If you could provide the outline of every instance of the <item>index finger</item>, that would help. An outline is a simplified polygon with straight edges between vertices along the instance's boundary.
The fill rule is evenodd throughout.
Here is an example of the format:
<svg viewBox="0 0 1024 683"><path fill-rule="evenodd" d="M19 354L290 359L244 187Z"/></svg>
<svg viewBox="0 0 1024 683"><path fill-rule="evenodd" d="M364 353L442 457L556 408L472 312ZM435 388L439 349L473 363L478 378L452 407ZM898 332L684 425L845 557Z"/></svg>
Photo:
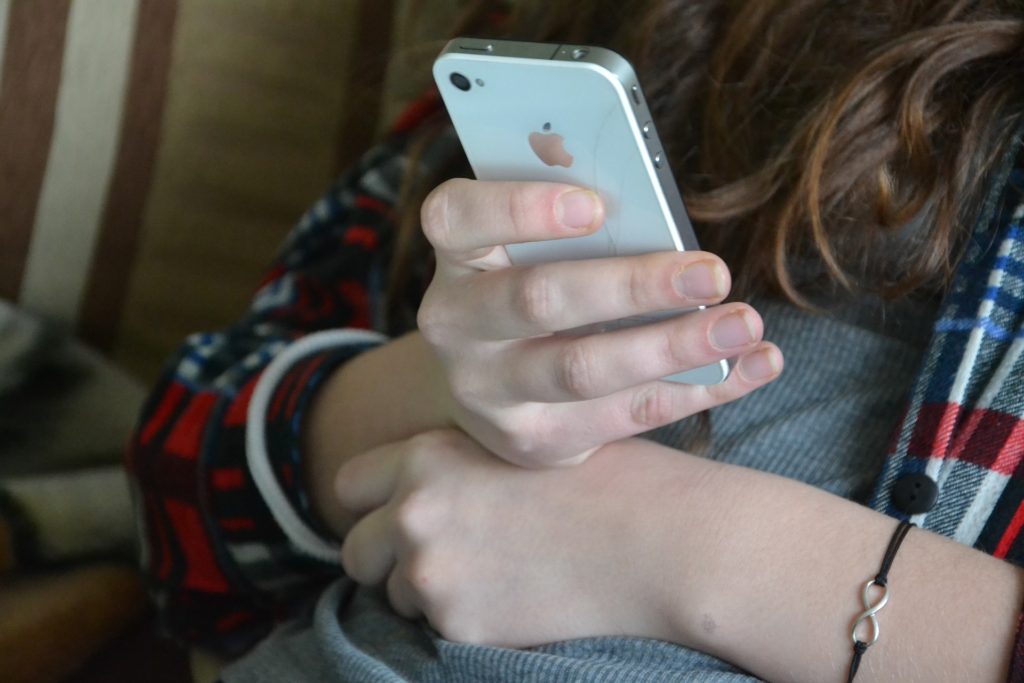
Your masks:
<svg viewBox="0 0 1024 683"><path fill-rule="evenodd" d="M600 198L592 191L566 184L534 182L498 182L452 179L436 187L424 201L421 210L421 222L425 236L438 252L456 254L503 246L507 244L558 239L584 235L596 231L604 222L604 211Z"/></svg>

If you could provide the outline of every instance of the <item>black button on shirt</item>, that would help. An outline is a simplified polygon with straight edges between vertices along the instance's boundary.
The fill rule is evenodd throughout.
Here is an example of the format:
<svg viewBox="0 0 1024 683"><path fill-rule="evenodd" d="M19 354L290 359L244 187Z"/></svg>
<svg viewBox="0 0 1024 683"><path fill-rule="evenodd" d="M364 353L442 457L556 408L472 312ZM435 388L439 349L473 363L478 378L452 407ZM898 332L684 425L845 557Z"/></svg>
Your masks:
<svg viewBox="0 0 1024 683"><path fill-rule="evenodd" d="M910 474L899 478L895 483L892 490L892 501L896 508L905 513L911 515L930 511L934 505L937 497L938 488L935 482L925 474Z"/></svg>

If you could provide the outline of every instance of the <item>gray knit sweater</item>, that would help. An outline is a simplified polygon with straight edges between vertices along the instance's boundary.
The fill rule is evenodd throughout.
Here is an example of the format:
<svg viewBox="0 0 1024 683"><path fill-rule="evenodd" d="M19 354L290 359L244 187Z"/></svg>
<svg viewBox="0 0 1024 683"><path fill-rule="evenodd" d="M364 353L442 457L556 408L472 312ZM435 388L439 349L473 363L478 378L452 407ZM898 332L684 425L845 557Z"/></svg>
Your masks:
<svg viewBox="0 0 1024 683"><path fill-rule="evenodd" d="M786 370L779 380L745 398L712 411L712 440L706 457L799 479L841 496L865 501L881 465L885 448L926 343L934 307L910 305L884 309L876 301L841 307L831 315L813 315L778 302L754 301L766 322L766 337L779 345L786 358ZM638 638L606 637L556 643L526 650L512 650L446 642L422 622L409 622L392 613L382 592L360 588L343 577L329 587L306 618L284 626L222 674L225 682L340 681L383 683L391 681L521 683L528 681L646 683L657 681L716 683L750 682L758 679L708 655L669 643ZM671 446L688 443L692 421L654 431L650 437Z"/></svg>

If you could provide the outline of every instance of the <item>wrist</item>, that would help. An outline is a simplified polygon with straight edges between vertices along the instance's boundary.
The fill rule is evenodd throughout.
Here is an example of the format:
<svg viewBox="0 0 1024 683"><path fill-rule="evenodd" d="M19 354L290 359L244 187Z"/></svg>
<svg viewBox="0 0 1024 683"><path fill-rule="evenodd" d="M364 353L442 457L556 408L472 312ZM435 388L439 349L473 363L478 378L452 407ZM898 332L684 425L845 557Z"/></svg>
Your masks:
<svg viewBox="0 0 1024 683"><path fill-rule="evenodd" d="M721 521L713 535L704 535L696 551L702 558L695 581L701 597L675 626L693 647L773 680L789 676L784 670L795 660L792 649L807 647L825 655L824 660L844 663L850 650L849 627L860 606L858 595L863 582L872 576L896 522L865 507L792 480L743 467L725 465L697 504L707 507L706 514Z"/></svg>
<svg viewBox="0 0 1024 683"><path fill-rule="evenodd" d="M355 520L335 502L334 479L340 467L352 457L380 445L408 438L416 434L451 425L451 402L440 364L419 333L411 333L392 342L358 355L334 371L313 399L303 427L303 477L314 510L340 538Z"/></svg>
<svg viewBox="0 0 1024 683"><path fill-rule="evenodd" d="M669 561L662 564L650 583L657 590L656 603L660 611L657 617L665 631L660 637L704 652L710 652L708 639L713 638L718 630L717 610L733 592L734 581L730 576L731 547L740 542L736 533L737 519L745 503L743 489L736 477L738 468L683 453L673 464L681 481L673 490L662 491L660 495L674 498L678 509L675 517L669 516L660 520L659 537L663 538ZM665 483L671 486L671 478L665 478Z"/></svg>
<svg viewBox="0 0 1024 683"><path fill-rule="evenodd" d="M862 609L861 589L875 575L897 521L856 503L796 481L740 467L724 466L699 503L717 509L725 523L712 543L698 544L690 550L705 558L692 578L695 593L678 594L673 605L679 614L672 639L727 661L768 680L820 681L844 679L852 657L851 626ZM908 666L916 670L915 680L1003 680L1024 592L1024 572L1007 563L924 530L913 529L907 537L889 573L890 602L878 617L882 634L856 680L909 680Z"/></svg>
<svg viewBox="0 0 1024 683"><path fill-rule="evenodd" d="M724 489L721 479L730 477L729 467L717 462L694 456L642 439L628 439L600 448L582 467L587 467L604 457L620 458L629 462L628 468L616 467L615 492L620 505L610 514L609 528L615 529L623 545L615 560L626 564L618 575L630 578L628 593L631 605L638 606L637 629L628 634L669 641L697 648L703 615L709 611L717 585L709 559L717 550L718 539L728 533L728 505L718 506Z"/></svg>

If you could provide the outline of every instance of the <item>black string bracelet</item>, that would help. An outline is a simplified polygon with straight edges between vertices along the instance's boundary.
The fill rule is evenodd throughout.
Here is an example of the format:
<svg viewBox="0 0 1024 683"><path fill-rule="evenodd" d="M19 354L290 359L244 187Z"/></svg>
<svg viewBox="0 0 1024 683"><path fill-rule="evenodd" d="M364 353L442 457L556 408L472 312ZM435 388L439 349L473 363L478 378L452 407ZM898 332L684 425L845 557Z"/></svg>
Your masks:
<svg viewBox="0 0 1024 683"><path fill-rule="evenodd" d="M855 620L851 630L853 645L853 656L850 667L847 683L852 683L859 667L862 656L869 646L875 643L879 636L879 627L875 614L886 605L889 595L887 583L887 575L898 550L911 527L916 526L908 521L901 521L894 533L885 554L879 571L873 579L866 582L862 591L862 600L865 609ZM867 642L857 639L857 628L863 620L868 620L871 626L871 637ZM869 600L869 592L872 586L882 587L883 591L877 603L872 605Z"/></svg>

